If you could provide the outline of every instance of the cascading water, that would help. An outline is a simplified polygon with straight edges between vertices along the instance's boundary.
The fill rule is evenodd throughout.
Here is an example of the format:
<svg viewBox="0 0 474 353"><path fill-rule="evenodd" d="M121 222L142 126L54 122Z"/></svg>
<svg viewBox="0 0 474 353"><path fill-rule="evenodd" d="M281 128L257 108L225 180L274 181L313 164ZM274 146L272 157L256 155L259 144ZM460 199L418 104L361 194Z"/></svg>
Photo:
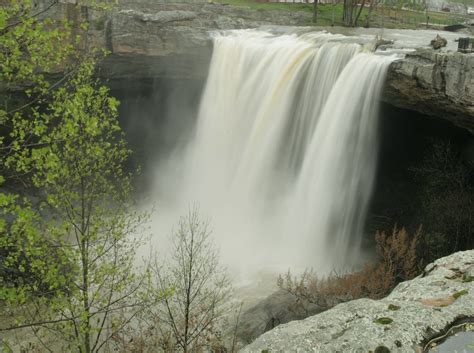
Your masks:
<svg viewBox="0 0 474 353"><path fill-rule="evenodd" d="M173 177L177 214L196 201L203 213L211 215L215 239L219 242L224 262L244 270L265 268L280 271L290 267L313 267L322 272L346 265L356 256L374 178L377 146L377 106L386 70L393 58L364 52L363 46L344 36L321 33L276 36L263 31L245 30L216 34L209 75L202 100L194 138L189 143L185 156L179 159L182 178Z"/></svg>

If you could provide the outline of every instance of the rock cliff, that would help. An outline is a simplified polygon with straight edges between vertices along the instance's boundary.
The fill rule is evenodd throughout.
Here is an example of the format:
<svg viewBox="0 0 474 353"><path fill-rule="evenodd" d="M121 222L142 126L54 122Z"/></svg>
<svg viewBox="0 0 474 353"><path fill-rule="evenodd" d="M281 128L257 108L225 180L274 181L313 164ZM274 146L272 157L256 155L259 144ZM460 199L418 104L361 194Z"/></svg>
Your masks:
<svg viewBox="0 0 474 353"><path fill-rule="evenodd" d="M279 326L257 338L253 343L243 349L242 352L324 352L421 352L425 344L439 333L443 333L454 323L474 320L474 250L454 254L436 261L426 267L423 274L412 280L399 284L389 296L380 300L360 299L338 305L332 309L300 321L295 321Z"/></svg>
<svg viewBox="0 0 474 353"><path fill-rule="evenodd" d="M434 116L448 120L457 125L474 133L474 54L465 54L450 52L441 52L430 49L420 49L408 55L403 59L393 63L389 70L383 99L392 105L420 112L430 116Z"/></svg>
<svg viewBox="0 0 474 353"><path fill-rule="evenodd" d="M66 18L77 23L82 19L90 23L88 34L84 44L88 46L106 47L112 53L102 64L101 74L109 80L136 80L160 78L182 78L205 79L212 51L211 31L219 30L253 28L266 25L300 26L310 24L312 13L275 10L258 11L249 8L204 2L200 0L175 3L168 0L122 0L119 6L107 11L95 10L80 3L81 0L59 0L59 4L48 13L57 18ZM474 54L465 54L450 52L442 52L431 49L420 49L395 62L390 66L383 98L389 104L447 120L474 133ZM50 0L38 0L40 6L46 7Z"/></svg>
<svg viewBox="0 0 474 353"><path fill-rule="evenodd" d="M233 29L254 28L264 25L276 25L297 26L310 24L312 13L274 10L268 11L260 11L247 8L209 2L193 2L129 1L122 1L119 6L106 11L93 9L75 1L62 0L47 14L58 19L66 18L73 22L86 21L90 23L86 46L105 47L112 53L102 65L102 74L109 79L170 77L175 78L205 78L212 51L212 42L210 34L212 31ZM50 0L38 0L43 8Z"/></svg>

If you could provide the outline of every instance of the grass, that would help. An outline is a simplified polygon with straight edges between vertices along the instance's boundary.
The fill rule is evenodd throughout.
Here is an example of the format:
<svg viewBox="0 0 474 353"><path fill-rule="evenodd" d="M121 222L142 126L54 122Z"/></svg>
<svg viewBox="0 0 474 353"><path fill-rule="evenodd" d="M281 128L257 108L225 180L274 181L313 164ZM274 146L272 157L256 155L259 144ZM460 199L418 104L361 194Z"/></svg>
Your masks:
<svg viewBox="0 0 474 353"><path fill-rule="evenodd" d="M429 13L401 9L385 8L380 8L373 14L371 23L379 27L383 24L387 28L408 28L412 29L421 28L426 28L427 20L429 25L438 25L443 26L463 23L465 19L461 16L442 12L427 12Z"/></svg>
<svg viewBox="0 0 474 353"><path fill-rule="evenodd" d="M303 11L312 12L312 4L296 3L278 3L262 2L258 2L254 0L215 0L214 2L223 4L227 4L235 6L241 6L248 7L254 10L274 10L297 11Z"/></svg>
<svg viewBox="0 0 474 353"><path fill-rule="evenodd" d="M429 13L386 7L379 7L374 10L370 19L370 27L382 27L396 29L409 28L407 29L426 28L427 14L429 17L429 24L442 26L462 23L464 19L462 16L443 12L427 12ZM227 4L235 6L246 7L255 10L277 10L312 13L313 9L313 4L297 3L281 3L259 2L252 0L214 0L216 3ZM330 4L318 4L318 19L317 26L328 26L332 25L339 26L343 25L342 17L343 11L343 4L338 4L334 5ZM359 26L365 25L367 14L368 16L368 8L364 8L359 19Z"/></svg>
<svg viewBox="0 0 474 353"><path fill-rule="evenodd" d="M463 5L467 4L468 6L472 6L474 5L474 1L470 0L450 0L450 2L458 3Z"/></svg>

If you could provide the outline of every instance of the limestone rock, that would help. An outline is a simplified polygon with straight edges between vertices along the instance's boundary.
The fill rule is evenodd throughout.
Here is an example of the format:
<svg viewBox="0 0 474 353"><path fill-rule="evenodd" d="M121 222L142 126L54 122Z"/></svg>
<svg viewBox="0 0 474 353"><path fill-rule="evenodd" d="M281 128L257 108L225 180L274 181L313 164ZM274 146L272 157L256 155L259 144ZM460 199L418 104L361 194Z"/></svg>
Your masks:
<svg viewBox="0 0 474 353"><path fill-rule="evenodd" d="M301 301L294 295L283 290L278 290L244 312L241 316L237 333L237 338L243 343L248 344L260 335L278 325L286 323L295 320L299 320L323 311L326 309L315 304Z"/></svg>
<svg viewBox="0 0 474 353"><path fill-rule="evenodd" d="M131 9L119 11L119 14L130 16L134 18L139 21L148 22L153 22L159 25L163 25L171 22L180 21L192 20L196 18L197 14L196 12L181 10L162 11L155 13L146 13L138 11Z"/></svg>
<svg viewBox="0 0 474 353"><path fill-rule="evenodd" d="M384 91L383 100L395 106L415 111L447 120L474 133L474 54L465 54L454 52L439 52L432 49L420 49L407 55L404 59L396 61L390 66Z"/></svg>
<svg viewBox="0 0 474 353"><path fill-rule="evenodd" d="M474 263L474 250L456 253L438 260L422 275L412 280L399 284L388 297L380 300L361 299L341 304L329 310L303 320L281 325L257 338L253 343L244 348L241 352L261 352L266 349L272 352L367 352L387 347L391 352L419 352L425 342L457 320L470 318L474 318L474 282L463 280L465 273L469 271ZM440 306L428 301L433 298L449 298ZM389 305L396 305L399 310L390 310Z"/></svg>
<svg viewBox="0 0 474 353"><path fill-rule="evenodd" d="M160 78L196 79L204 80L207 75L212 49L211 32L221 30L251 28L268 25L301 26L311 23L311 14L306 12L271 10L262 11L222 4L209 3L203 0L189 0L176 3L171 0L122 0L117 8L106 12L90 8L84 5L84 0L59 0L58 6L54 6L47 15L60 19L67 19L77 24L81 21L89 21L90 27L84 46L106 47L112 54L103 61L100 72L107 80L138 80ZM439 51L431 49L420 49L393 63L389 69L383 96L383 100L392 105L448 120L474 133L474 54L465 54ZM45 8L49 4L49 0L37 0L39 8Z"/></svg>
<svg viewBox="0 0 474 353"><path fill-rule="evenodd" d="M444 38L438 35L430 42L431 47L436 50L446 46L447 44L447 40Z"/></svg>

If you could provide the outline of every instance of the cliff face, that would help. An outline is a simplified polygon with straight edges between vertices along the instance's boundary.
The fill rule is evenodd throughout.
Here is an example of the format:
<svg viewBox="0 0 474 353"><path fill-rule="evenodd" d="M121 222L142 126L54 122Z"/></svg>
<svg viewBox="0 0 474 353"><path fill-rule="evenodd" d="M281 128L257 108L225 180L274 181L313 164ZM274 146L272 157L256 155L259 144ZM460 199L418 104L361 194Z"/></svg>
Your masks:
<svg viewBox="0 0 474 353"><path fill-rule="evenodd" d="M135 5L116 10L109 15L107 37L108 46L113 54L109 60L111 71L107 71L107 76L112 77L134 76L139 77L153 75L176 77L195 78L205 77L212 52L212 42L210 36L210 31L230 29L252 28L267 24L281 24L300 25L309 23L311 14L273 11L253 11L248 9L217 4L194 4L173 4ZM133 60L128 59L133 56Z"/></svg>
<svg viewBox="0 0 474 353"><path fill-rule="evenodd" d="M428 49L420 49L415 52L407 55L405 59L392 63L388 75L383 99L390 104L448 120L457 125L474 133L474 54L449 53L443 53Z"/></svg>
<svg viewBox="0 0 474 353"><path fill-rule="evenodd" d="M212 44L210 33L217 30L253 28L265 25L275 25L298 26L310 24L311 13L273 10L260 11L242 7L210 3L199 0L175 3L168 0L123 0L118 7L108 11L93 10L80 4L80 0L62 0L49 14L57 18L67 18L77 23L81 20L87 20L90 24L87 37L84 42L84 46L97 46L106 48L112 53L102 65L101 74L108 79L117 80L131 79L136 80L159 78L182 78L205 79L212 52ZM448 120L457 125L474 133L474 54L464 54L435 51L431 49L420 49L401 60L394 62L389 69L383 100L392 105ZM47 5L50 0L38 0L41 8Z"/></svg>
<svg viewBox="0 0 474 353"><path fill-rule="evenodd" d="M102 74L109 79L169 77L174 78L205 78L212 51L210 32L218 30L253 28L265 25L277 25L298 26L310 24L311 14L306 12L272 11L258 11L243 7L237 7L200 1L174 3L169 1L122 1L120 5L108 11L100 11L65 0L61 0L50 14L57 18L67 18L72 21L86 20L90 25L85 45L108 48L111 54L102 66ZM43 7L50 0L39 0Z"/></svg>
<svg viewBox="0 0 474 353"><path fill-rule="evenodd" d="M415 279L399 284L389 296L380 300L360 299L341 304L329 310L303 320L281 325L257 338L254 342L242 350L243 353L260 352L375 352L422 352L425 344L431 339L442 333L454 323L458 323L462 320L469 321L474 320L474 250L454 254L436 261L426 267L424 273Z"/></svg>

